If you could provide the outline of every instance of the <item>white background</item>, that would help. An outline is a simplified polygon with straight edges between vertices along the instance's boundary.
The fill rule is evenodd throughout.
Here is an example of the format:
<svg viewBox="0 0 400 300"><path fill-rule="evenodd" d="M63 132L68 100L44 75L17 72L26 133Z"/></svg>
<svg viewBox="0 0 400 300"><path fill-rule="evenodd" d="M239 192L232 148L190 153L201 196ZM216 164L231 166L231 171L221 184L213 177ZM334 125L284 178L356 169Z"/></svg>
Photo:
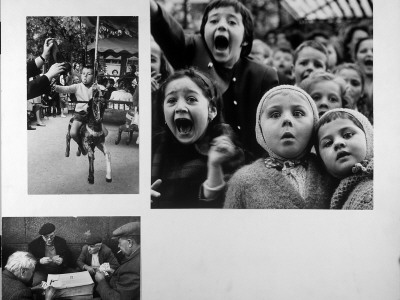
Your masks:
<svg viewBox="0 0 400 300"><path fill-rule="evenodd" d="M145 0L84 1L80 0L57 1L43 0L6 0L1 3L2 38L1 61L1 180L2 216L142 216L142 299L364 299L400 299L400 116L400 0L374 0L374 29L375 167L374 189L375 210L363 211L241 210L149 210L150 172L150 83L150 47L149 2ZM140 195L93 195L27 196L26 74L26 16L45 16L139 15L139 55L141 120L140 149Z"/></svg>

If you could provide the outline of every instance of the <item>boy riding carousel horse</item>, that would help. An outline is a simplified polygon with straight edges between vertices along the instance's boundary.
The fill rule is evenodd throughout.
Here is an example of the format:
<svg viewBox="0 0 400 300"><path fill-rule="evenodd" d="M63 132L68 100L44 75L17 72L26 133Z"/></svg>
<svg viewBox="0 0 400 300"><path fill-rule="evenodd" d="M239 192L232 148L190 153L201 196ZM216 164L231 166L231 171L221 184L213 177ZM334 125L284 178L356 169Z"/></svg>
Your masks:
<svg viewBox="0 0 400 300"><path fill-rule="evenodd" d="M55 91L59 93L64 93L75 94L77 101L74 117L70 121L66 138L67 146L65 156L69 156L71 137L78 145L77 156L88 154L89 162L89 175L88 179L89 183L94 184L94 178L93 173L94 149L96 147L106 155L107 167L106 181L111 183L111 156L105 145L105 138L109 133L103 124L102 119L106 104L101 95L100 86L93 82L95 77L95 72L93 67L89 66L84 66L81 77L82 82L77 84L73 84L69 86L55 86Z"/></svg>

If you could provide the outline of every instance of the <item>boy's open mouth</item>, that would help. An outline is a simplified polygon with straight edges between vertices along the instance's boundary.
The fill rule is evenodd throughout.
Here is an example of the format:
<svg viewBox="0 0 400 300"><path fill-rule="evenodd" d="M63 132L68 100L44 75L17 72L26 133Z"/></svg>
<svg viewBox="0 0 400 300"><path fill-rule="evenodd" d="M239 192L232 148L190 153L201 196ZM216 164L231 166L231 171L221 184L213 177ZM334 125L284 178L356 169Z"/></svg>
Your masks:
<svg viewBox="0 0 400 300"><path fill-rule="evenodd" d="M214 40L214 43L216 50L221 51L226 50L229 46L229 41L227 37L223 36L216 36Z"/></svg>
<svg viewBox="0 0 400 300"><path fill-rule="evenodd" d="M189 133L192 129L193 128L193 124L192 120L185 118L178 118L176 119L175 120L175 124L177 129L179 133L184 134L185 134Z"/></svg>
<svg viewBox="0 0 400 300"><path fill-rule="evenodd" d="M339 159L344 157L350 155L350 153L346 151L340 151L337 155L337 156L336 160L340 160Z"/></svg>

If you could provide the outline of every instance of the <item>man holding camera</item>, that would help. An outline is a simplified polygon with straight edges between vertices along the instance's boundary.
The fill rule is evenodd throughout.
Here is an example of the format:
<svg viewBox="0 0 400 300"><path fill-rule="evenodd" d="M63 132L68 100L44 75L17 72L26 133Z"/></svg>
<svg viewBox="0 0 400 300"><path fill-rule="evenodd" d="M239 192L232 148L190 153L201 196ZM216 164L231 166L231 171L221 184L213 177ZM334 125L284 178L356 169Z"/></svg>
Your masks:
<svg viewBox="0 0 400 300"><path fill-rule="evenodd" d="M49 93L51 80L65 71L67 67L65 63L54 63L50 68L47 73L28 82L27 87L27 99L31 99L38 96ZM41 73L41 69L45 62L49 59L52 52L55 42L53 38L49 38L45 40L43 48L43 53L34 59L27 62L27 81L30 78L40 74Z"/></svg>

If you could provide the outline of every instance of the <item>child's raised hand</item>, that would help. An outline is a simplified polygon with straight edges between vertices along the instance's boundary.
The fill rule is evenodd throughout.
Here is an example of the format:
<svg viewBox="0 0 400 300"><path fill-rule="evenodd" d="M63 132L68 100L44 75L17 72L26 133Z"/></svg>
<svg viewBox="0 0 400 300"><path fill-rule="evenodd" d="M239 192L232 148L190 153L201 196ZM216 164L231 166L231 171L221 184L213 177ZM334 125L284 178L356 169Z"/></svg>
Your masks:
<svg viewBox="0 0 400 300"><path fill-rule="evenodd" d="M161 76L162 75L158 73L157 74L154 70L151 75L151 86L152 92L153 92L157 91L159 87L159 83Z"/></svg>
<svg viewBox="0 0 400 300"><path fill-rule="evenodd" d="M158 198L162 195L160 193L156 191L160 186L162 182L162 180L161 179L157 179L151 186L151 198ZM153 203L153 200L152 201Z"/></svg>
<svg viewBox="0 0 400 300"><path fill-rule="evenodd" d="M222 135L213 139L211 143L211 146L208 153L208 164L211 165L215 166L220 165L228 160L235 155L236 148L235 146L229 137L227 136Z"/></svg>

